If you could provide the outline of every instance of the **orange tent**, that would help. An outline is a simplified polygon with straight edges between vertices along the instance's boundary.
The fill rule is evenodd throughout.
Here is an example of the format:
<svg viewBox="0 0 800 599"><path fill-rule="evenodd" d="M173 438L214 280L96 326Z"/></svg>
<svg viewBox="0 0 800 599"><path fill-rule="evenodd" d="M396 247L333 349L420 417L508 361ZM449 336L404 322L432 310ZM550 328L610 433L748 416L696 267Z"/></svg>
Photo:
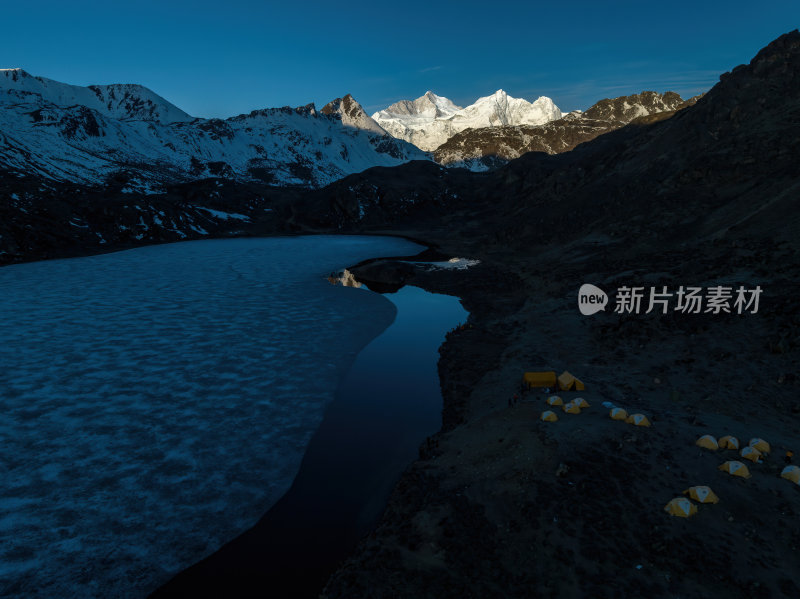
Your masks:
<svg viewBox="0 0 800 599"><path fill-rule="evenodd" d="M558 383L559 389L566 391L570 390L581 391L586 390L583 382L576 378L570 373L568 371L564 371L558 378Z"/></svg>
<svg viewBox="0 0 800 599"><path fill-rule="evenodd" d="M637 414L629 415L625 422L632 424L636 426L640 426L647 427L651 426L651 424L647 417L642 414Z"/></svg>
<svg viewBox="0 0 800 599"><path fill-rule="evenodd" d="M760 438L752 438L748 445L754 448L763 454L769 453L771 450L770 444L766 441Z"/></svg>
<svg viewBox="0 0 800 599"><path fill-rule="evenodd" d="M610 410L610 417L615 420L625 420L628 418L628 414L625 409L615 407Z"/></svg>
<svg viewBox="0 0 800 599"><path fill-rule="evenodd" d="M696 445L700 447L714 451L718 450L719 446L717 440L711 435L702 435L696 442Z"/></svg>
<svg viewBox="0 0 800 599"><path fill-rule="evenodd" d="M552 411L544 411L541 415L541 420L548 422L554 422L558 420L558 418L556 414Z"/></svg>
<svg viewBox="0 0 800 599"><path fill-rule="evenodd" d="M789 480L794 483L800 485L800 468L794 465L790 465L785 467L781 473L781 477L785 479Z"/></svg>
<svg viewBox="0 0 800 599"><path fill-rule="evenodd" d="M756 448L751 446L747 446L741 450L740 455L744 458L753 462L758 462L763 454Z"/></svg>
<svg viewBox="0 0 800 599"><path fill-rule="evenodd" d="M750 478L751 476L750 472L746 465L741 462L737 461L728 461L721 465L718 469L729 473L734 476L745 478Z"/></svg>
<svg viewBox="0 0 800 599"><path fill-rule="evenodd" d="M550 388L554 389L556 385L556 375L554 371L545 371L541 372L526 372L523 376L523 383L529 388Z"/></svg>
<svg viewBox="0 0 800 599"><path fill-rule="evenodd" d="M707 486L694 486L685 490L683 493L699 503L718 503L719 499L715 493Z"/></svg>
<svg viewBox="0 0 800 599"><path fill-rule="evenodd" d="M664 508L670 515L687 518L697 513L697 508L689 499L682 497L678 497L671 500Z"/></svg>

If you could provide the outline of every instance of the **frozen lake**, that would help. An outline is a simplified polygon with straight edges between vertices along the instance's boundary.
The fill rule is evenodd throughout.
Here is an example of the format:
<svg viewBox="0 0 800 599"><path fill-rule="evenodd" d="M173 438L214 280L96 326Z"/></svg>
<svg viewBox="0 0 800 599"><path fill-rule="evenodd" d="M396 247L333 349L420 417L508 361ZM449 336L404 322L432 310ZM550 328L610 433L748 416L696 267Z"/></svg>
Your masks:
<svg viewBox="0 0 800 599"><path fill-rule="evenodd" d="M421 246L391 237L313 237L215 240L156 246L86 258L15 265L0 270L0 596L49 597L139 597L251 525L288 489L340 380L359 351L394 320L395 305L379 294L330 285L323 276L368 257L416 254Z"/></svg>

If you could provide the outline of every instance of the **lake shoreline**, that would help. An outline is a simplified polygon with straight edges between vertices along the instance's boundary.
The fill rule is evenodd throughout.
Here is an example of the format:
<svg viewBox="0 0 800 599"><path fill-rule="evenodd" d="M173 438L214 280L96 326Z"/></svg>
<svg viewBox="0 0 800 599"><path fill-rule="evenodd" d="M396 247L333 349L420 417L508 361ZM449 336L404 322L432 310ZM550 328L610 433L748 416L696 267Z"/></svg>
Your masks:
<svg viewBox="0 0 800 599"><path fill-rule="evenodd" d="M317 597L334 568L354 549L359 539L368 533L382 513L391 490L409 464L419 456L421 443L441 428L442 401L437 364L437 351L447 333L467 317L456 297L428 293L412 286L388 296L397 306L397 320L361 351L342 381L303 457L303 462L291 487L253 527L236 537L208 557L186 569L150 595L154 598L195 596L251 596L266 588L280 597Z"/></svg>

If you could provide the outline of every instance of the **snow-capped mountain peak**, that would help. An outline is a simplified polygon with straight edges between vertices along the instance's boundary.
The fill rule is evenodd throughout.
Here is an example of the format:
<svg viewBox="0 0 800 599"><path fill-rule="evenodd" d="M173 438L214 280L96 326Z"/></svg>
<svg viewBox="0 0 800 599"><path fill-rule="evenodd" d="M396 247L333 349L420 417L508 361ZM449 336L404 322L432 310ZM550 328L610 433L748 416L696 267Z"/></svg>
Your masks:
<svg viewBox="0 0 800 599"><path fill-rule="evenodd" d="M489 126L516 125L539 125L562 117L562 113L550 98L541 96L532 103L520 98L514 98L510 96L503 90L499 89L493 95L480 98L472 105L465 109L465 113L476 119L489 119Z"/></svg>
<svg viewBox="0 0 800 599"><path fill-rule="evenodd" d="M427 120L439 118L448 118L463 109L447 98L437 95L431 91L426 91L425 94L414 100L402 100L392 105L381 111L375 113L372 118L376 120L380 118L386 120L396 117L419 118L423 120Z"/></svg>
<svg viewBox="0 0 800 599"><path fill-rule="evenodd" d="M413 101L403 100L373 114L372 118L382 127L396 137L413 143L424 150L433 150L457 133L466 129L506 125L537 125L561 118L561 112L550 98L542 96L532 103L523 99L510 97L504 90L500 89L490 95L479 98L476 102L464 108L458 106L450 100L430 91Z"/></svg>
<svg viewBox="0 0 800 599"><path fill-rule="evenodd" d="M324 106L321 110L321 114L334 115L340 119L343 125L355 128L374 132L380 135L386 135L387 133L379 124L366 113L361 105L355 100L351 94L348 94L343 97L335 99Z"/></svg>
<svg viewBox="0 0 800 599"><path fill-rule="evenodd" d="M93 85L86 87L67 84L42 77L33 76L21 68L0 69L0 94L6 94L8 100L17 99L22 102L28 102L32 96L37 96L46 103L65 108L78 105L95 110L104 116L117 119L130 120L156 121L163 123L192 121L193 117L142 85L132 84Z"/></svg>
<svg viewBox="0 0 800 599"><path fill-rule="evenodd" d="M226 119L193 118L142 85L121 84L81 87L31 75L21 69L0 70L0 169L29 173L49 179L88 184L102 184L108 181L131 181L130 189L157 189L168 183L215 177L247 181L259 180L272 185L322 186L348 174L376 166L394 166L410 160L430 160L430 156L409 143L391 137L363 111L362 107L349 95L331 102L319 113L313 105L258 110Z"/></svg>
<svg viewBox="0 0 800 599"><path fill-rule="evenodd" d="M462 109L447 98L437 95L431 91L427 91L422 97L415 100L415 103L424 109L429 109L430 105L434 108L436 118L447 118L453 115Z"/></svg>

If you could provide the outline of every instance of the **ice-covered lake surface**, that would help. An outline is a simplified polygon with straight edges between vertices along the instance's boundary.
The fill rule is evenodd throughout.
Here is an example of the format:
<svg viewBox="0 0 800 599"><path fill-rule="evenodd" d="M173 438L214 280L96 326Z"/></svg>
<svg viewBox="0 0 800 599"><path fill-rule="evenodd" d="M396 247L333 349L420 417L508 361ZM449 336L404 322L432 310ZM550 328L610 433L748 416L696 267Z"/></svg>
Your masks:
<svg viewBox="0 0 800 599"><path fill-rule="evenodd" d="M311 237L215 240L155 246L99 256L10 266L0 270L0 596L41 597L140 597L252 524L289 488L309 441L336 392L337 385L359 350L392 322L396 309L385 297L363 290L332 286L323 277L330 272L369 257L413 255L423 248L410 242L393 238L315 236Z"/></svg>

